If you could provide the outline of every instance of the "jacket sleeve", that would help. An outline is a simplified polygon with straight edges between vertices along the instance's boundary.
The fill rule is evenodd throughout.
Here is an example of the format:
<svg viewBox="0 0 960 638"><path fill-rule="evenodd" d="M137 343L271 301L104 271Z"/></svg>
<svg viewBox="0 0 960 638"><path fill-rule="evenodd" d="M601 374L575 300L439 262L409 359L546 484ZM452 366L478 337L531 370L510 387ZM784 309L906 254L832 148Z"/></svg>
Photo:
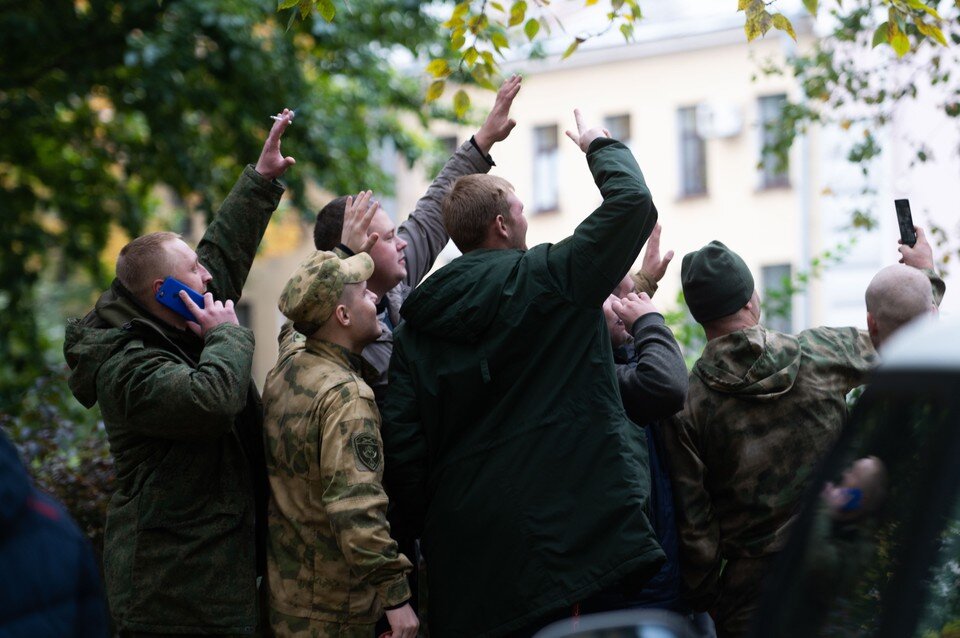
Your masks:
<svg viewBox="0 0 960 638"><path fill-rule="evenodd" d="M389 390L383 412L384 419L383 430L386 463L384 481L394 509L392 519L395 537L404 541L419 538L422 533L426 511L426 481L427 447L420 421L418 404L413 379L406 358L401 337L395 340L389 368Z"/></svg>
<svg viewBox="0 0 960 638"><path fill-rule="evenodd" d="M617 364L616 369L620 391L627 414L633 422L641 425L666 418L682 410L688 387L688 374L685 363L676 340L659 313L650 313L637 319L631 329L634 339L635 363Z"/></svg>
<svg viewBox="0 0 960 638"><path fill-rule="evenodd" d="M868 375L878 362L878 358L867 331L851 327L840 328L830 327L820 327L801 332L804 337L806 355L815 361L821 370L834 374L838 378L839 388L844 394L866 382Z"/></svg>
<svg viewBox="0 0 960 638"><path fill-rule="evenodd" d="M922 272L927 276L930 281L935 305L939 308L946 290L945 282L935 270L931 269L923 269Z"/></svg>
<svg viewBox="0 0 960 638"><path fill-rule="evenodd" d="M719 593L719 578L721 565L719 524L714 514L711 497L706 486L706 469L698 448L698 434L684 412L672 418L662 430L664 443L669 461L669 466L674 496L681 565L681 575L686 589L688 602L695 611L707 611L714 603Z"/></svg>
<svg viewBox="0 0 960 638"><path fill-rule="evenodd" d="M398 228L398 235L408 244L404 251L407 270L406 284L412 288L417 286L431 269L437 257L446 245L449 239L442 217L442 201L458 178L465 175L489 172L490 164L468 140L451 156L425 193L418 201L413 212Z"/></svg>
<svg viewBox="0 0 960 638"><path fill-rule="evenodd" d="M384 606L391 607L405 603L411 596L406 577L412 565L399 551L386 519L387 497L382 487L383 455L378 416L371 391L367 390L367 396L362 395L356 382L351 382L329 393L333 403L324 409L319 450L322 501L338 546L352 573L377 591Z"/></svg>
<svg viewBox="0 0 960 638"><path fill-rule="evenodd" d="M588 150L587 161L603 199L602 204L579 225L571 236L551 247L548 256L548 264L561 294L575 304L590 307L599 307L632 266L657 221L657 212L639 167L631 153L622 143L606 138L593 140Z"/></svg>
<svg viewBox="0 0 960 638"><path fill-rule="evenodd" d="M234 417L244 408L250 381L255 338L251 330L231 324L222 324L208 331L198 365L194 368L163 349L144 347L141 342L136 342L106 363L100 375L98 392L101 396L122 395L123 423L133 431L152 437L183 440L216 437L232 428Z"/></svg>
<svg viewBox="0 0 960 638"><path fill-rule="evenodd" d="M197 248L198 260L213 276L209 289L217 300L239 300L245 282L264 232L284 190L279 182L266 179L248 165L245 169L208 227Z"/></svg>

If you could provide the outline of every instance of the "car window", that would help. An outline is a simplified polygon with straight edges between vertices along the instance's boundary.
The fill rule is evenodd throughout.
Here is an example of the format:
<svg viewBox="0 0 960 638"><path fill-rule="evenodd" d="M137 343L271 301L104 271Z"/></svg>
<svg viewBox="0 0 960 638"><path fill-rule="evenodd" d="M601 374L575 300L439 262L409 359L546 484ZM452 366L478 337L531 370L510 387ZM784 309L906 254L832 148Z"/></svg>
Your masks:
<svg viewBox="0 0 960 638"><path fill-rule="evenodd" d="M946 383L943 374L926 380L913 375L874 384L865 391L844 434L811 487L806 506L772 580L758 620L759 636L896 636L941 637L943 626L957 620L957 592L960 588L956 534L958 481L957 444L960 427L960 385Z"/></svg>

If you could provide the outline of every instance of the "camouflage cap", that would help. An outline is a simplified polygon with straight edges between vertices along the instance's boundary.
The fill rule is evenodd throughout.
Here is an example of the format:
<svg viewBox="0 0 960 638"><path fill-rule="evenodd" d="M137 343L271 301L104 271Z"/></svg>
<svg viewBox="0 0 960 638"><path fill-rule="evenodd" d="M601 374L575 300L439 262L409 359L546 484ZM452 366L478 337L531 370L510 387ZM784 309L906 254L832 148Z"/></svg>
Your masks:
<svg viewBox="0 0 960 638"><path fill-rule="evenodd" d="M754 279L748 267L741 257L719 241L712 241L701 249L684 255L681 266L681 282L685 300L694 318L701 323L708 322L735 313L747 304L755 290Z"/></svg>
<svg viewBox="0 0 960 638"><path fill-rule="evenodd" d="M342 260L334 252L316 251L301 264L287 283L279 299L278 307L285 316L294 322L295 328L301 333L310 334L323 325L332 314L338 303L345 285L359 283L368 280L374 270L374 263L367 253L360 253Z"/></svg>

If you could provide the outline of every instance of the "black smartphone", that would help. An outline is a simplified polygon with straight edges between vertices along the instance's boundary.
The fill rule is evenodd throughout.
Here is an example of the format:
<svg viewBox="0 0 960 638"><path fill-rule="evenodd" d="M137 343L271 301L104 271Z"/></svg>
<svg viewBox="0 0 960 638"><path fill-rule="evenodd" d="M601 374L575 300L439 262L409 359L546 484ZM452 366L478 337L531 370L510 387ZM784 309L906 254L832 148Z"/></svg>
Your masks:
<svg viewBox="0 0 960 638"><path fill-rule="evenodd" d="M910 204L908 199L896 199L895 204L899 227L901 240L903 244L913 247L917 241L917 237L911 214Z"/></svg>
<svg viewBox="0 0 960 638"><path fill-rule="evenodd" d="M185 284L172 277L167 277L164 281L156 296L157 301L174 311L189 321L196 321L196 319L186 306L179 296L180 290L185 290L189 296L199 308L204 308L204 300L203 296Z"/></svg>

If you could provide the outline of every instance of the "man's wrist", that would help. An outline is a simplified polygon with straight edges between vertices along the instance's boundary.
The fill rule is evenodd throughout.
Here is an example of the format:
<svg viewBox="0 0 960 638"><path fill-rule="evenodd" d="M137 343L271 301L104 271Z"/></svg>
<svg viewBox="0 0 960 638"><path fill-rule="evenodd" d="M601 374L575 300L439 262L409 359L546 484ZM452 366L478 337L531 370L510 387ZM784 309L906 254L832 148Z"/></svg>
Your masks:
<svg viewBox="0 0 960 638"><path fill-rule="evenodd" d="M483 136L482 130L470 137L470 143L490 166L495 166L495 163L489 153L490 149L492 148L493 142L488 142ZM482 139L478 140L478 135Z"/></svg>

